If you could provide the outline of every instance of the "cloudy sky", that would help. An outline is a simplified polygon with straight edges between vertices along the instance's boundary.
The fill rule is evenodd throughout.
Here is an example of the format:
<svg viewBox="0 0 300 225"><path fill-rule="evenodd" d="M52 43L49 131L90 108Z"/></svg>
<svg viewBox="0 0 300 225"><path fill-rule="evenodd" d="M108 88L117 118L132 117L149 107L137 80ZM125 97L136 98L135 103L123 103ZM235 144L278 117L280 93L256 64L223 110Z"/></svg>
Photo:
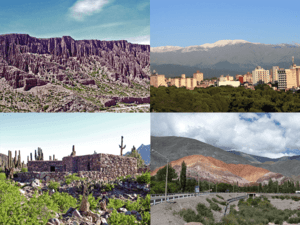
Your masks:
<svg viewBox="0 0 300 225"><path fill-rule="evenodd" d="M142 144L146 145L150 144L150 115L142 113L52 113L2 113L0 116L0 153L7 154L11 149L14 157L15 150L21 150L21 160L27 162L27 157L32 151L34 159L34 151L38 146L42 148L44 155L44 160L48 160L54 153L56 158L61 160L65 156L70 155L72 151L72 146L75 145L76 155L82 155L93 154L94 150L98 153L107 153L116 155L120 155L121 136L124 136L123 143L126 147L123 152L131 151L133 145L137 148Z"/></svg>
<svg viewBox="0 0 300 225"><path fill-rule="evenodd" d="M205 44L227 39L231 40L240 39L256 43L273 44L288 43L286 44L300 43L300 16L299 12L300 0L292 0L285 2L278 0L253 0L249 1L233 0L212 0L208 1L200 0L189 0L185 1L179 0L151 0L150 13L151 39L151 47L168 46L178 46L182 47Z"/></svg>
<svg viewBox="0 0 300 225"><path fill-rule="evenodd" d="M299 137L300 129L300 114L292 113L257 114L247 113L242 114L234 113L153 113L151 116L151 135L156 136L176 136L193 138L220 148L226 150L234 150L256 155L273 158L278 158L283 156L294 155L290 152L300 149L300 141Z"/></svg>
<svg viewBox="0 0 300 225"><path fill-rule="evenodd" d="M0 34L17 33L25 33L38 38L44 38L70 36L77 40L89 39L108 40L127 40L132 43L145 44L150 44L150 0L128 0L124 1L114 0L53 0L49 1L31 0L22 1L20 0L2 1L0 9L0 19L1 23L0 30Z"/></svg>

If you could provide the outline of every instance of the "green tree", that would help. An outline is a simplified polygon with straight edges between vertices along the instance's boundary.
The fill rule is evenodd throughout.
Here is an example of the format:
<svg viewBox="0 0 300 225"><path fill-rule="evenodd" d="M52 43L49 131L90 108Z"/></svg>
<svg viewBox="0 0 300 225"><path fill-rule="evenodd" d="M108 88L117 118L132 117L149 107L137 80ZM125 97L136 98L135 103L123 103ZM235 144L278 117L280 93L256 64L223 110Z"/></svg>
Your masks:
<svg viewBox="0 0 300 225"><path fill-rule="evenodd" d="M165 167L159 170L156 175L156 180L159 181L164 181L165 183L166 177L166 170L167 166L165 166ZM178 178L178 174L177 176L175 169L172 168L170 164L168 166L168 182L171 182L173 178Z"/></svg>
<svg viewBox="0 0 300 225"><path fill-rule="evenodd" d="M181 167L180 180L182 192L185 192L186 186L186 167L187 169L185 162L183 161L181 166L182 168Z"/></svg>
<svg viewBox="0 0 300 225"><path fill-rule="evenodd" d="M296 184L296 190L300 191L298 190L300 190L299 181L297 181Z"/></svg>
<svg viewBox="0 0 300 225"><path fill-rule="evenodd" d="M141 154L136 150L135 146L133 146L132 150L131 148L131 152L128 156L127 154L128 157L133 157L137 159L137 167L140 168L144 167L145 163L143 159L142 158Z"/></svg>

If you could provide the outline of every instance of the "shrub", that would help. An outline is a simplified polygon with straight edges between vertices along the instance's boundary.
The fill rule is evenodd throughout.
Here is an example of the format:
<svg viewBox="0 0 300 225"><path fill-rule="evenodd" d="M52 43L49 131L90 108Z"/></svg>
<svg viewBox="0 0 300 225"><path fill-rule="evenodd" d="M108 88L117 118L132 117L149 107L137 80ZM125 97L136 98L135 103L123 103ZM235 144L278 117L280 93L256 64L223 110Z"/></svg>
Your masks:
<svg viewBox="0 0 300 225"><path fill-rule="evenodd" d="M53 189L56 191L57 191L60 185L58 182L50 181L49 186L48 184L48 188Z"/></svg>
<svg viewBox="0 0 300 225"><path fill-rule="evenodd" d="M151 177L150 172L146 172L144 173L140 176L137 177L137 182L141 184L147 183L148 184L150 183Z"/></svg>
<svg viewBox="0 0 300 225"><path fill-rule="evenodd" d="M65 180L66 184L70 184L72 181L79 180L85 180L85 178L81 178L77 176L77 173L73 173L73 174L66 176L65 175Z"/></svg>
<svg viewBox="0 0 300 225"><path fill-rule="evenodd" d="M218 195L216 195L217 197L223 200L225 199L221 196L219 195Z"/></svg>
<svg viewBox="0 0 300 225"><path fill-rule="evenodd" d="M22 167L21 172L28 172L28 168L23 168Z"/></svg>
<svg viewBox="0 0 300 225"><path fill-rule="evenodd" d="M111 191L114 187L114 185L112 184L107 184L105 187L105 191Z"/></svg>
<svg viewBox="0 0 300 225"><path fill-rule="evenodd" d="M6 178L6 177L5 173L0 173L0 180L5 180Z"/></svg>

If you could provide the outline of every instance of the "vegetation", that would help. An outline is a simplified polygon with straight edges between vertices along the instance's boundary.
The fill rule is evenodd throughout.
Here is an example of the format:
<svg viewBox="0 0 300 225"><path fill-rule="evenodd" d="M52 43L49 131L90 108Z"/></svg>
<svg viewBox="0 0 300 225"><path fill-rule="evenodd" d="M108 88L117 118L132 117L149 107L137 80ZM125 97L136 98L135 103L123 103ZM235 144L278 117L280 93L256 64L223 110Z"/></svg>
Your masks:
<svg viewBox="0 0 300 225"><path fill-rule="evenodd" d="M248 201L240 200L238 204L239 208L239 211L236 211L233 206L230 209L230 213L221 220L225 224L243 224L247 225L254 224L266 224L270 223L281 224L285 221L289 223L292 221L298 221L300 215L297 210L289 210L291 209L280 210L271 205L270 201L267 198L264 197L260 198L254 198L256 199L250 198L246 200ZM296 213L298 217L294 217ZM290 218L292 215L294 218Z"/></svg>
<svg viewBox="0 0 300 225"><path fill-rule="evenodd" d="M66 184L70 184L72 181L79 180L85 180L85 178L81 178L77 176L77 173L73 173L73 174L66 176L65 175L65 180Z"/></svg>
<svg viewBox="0 0 300 225"><path fill-rule="evenodd" d="M19 224L29 225L30 224L46 224L49 219L55 217L55 213L65 213L71 207L76 208L80 206L82 198L81 194L78 200L67 193L54 192L51 196L47 191L40 195L38 195L36 190L33 197L28 200L20 191L18 186L9 180L5 180L5 174L4 179L0 179L0 203L1 207L0 214L0 224L12 225ZM125 215L121 213L117 213L116 209L125 206L129 210L135 210L142 215L142 224L150 224L150 194L145 199L138 196L137 202L125 201L111 198L107 208L113 208L114 210L111 217L107 220L109 224L134 224L136 218L132 216ZM88 197L88 201L90 204L90 208L93 212L97 208L99 208L99 199L95 199L91 193ZM57 182L52 182L53 186Z"/></svg>
<svg viewBox="0 0 300 225"><path fill-rule="evenodd" d="M185 192L186 186L186 169L187 167L184 161L183 161L181 166L182 170L181 168L180 179L180 181L182 192Z"/></svg>
<svg viewBox="0 0 300 225"><path fill-rule="evenodd" d="M110 199L109 204L108 202L107 208L113 208L114 210L111 215L111 216L108 220L109 225L110 224L134 224L135 218L133 215L128 216L121 213L117 213L117 209L121 207L125 206L127 210L131 210L129 211L135 210L141 214L143 221L142 219L142 224L150 224L150 195L147 195L145 199L143 199L138 196L137 200L136 202L132 202L128 200L126 201L118 199Z"/></svg>
<svg viewBox="0 0 300 225"><path fill-rule="evenodd" d="M189 222L200 222L204 224L205 225L210 224L214 224L214 219L213 214L210 208L208 208L203 204L199 203L196 208L197 210L197 214L191 209L183 209L180 211L176 213L175 211L174 214L179 214L182 218L183 216L184 221Z"/></svg>
<svg viewBox="0 0 300 225"><path fill-rule="evenodd" d="M51 189L55 189L53 190L58 191L58 189L60 185L58 182L50 181L49 185L47 186Z"/></svg>
<svg viewBox="0 0 300 225"><path fill-rule="evenodd" d="M246 192L269 193L295 193L296 190L300 190L300 185L298 180L295 185L294 182L288 180L283 183L279 185L277 181L275 183L270 179L267 185L262 186L261 183L250 186L241 187L237 185L234 185L226 183L219 183L215 184L204 180L204 181L199 182L199 187L201 192L206 191L210 189L214 192L226 192L227 190L230 192ZM151 182L150 187L151 189L150 194L160 194L165 193L165 186L166 166L158 171L156 175L151 177ZM169 167L167 189L168 193L175 193L182 192L182 183L177 179L177 175L174 169ZM198 186L198 180L191 178L186 178L185 189L183 192L195 192L195 186ZM223 202L219 204L224 204ZM220 198L220 196L216 196Z"/></svg>
<svg viewBox="0 0 300 225"><path fill-rule="evenodd" d="M137 176L137 182L141 184L149 184L150 182L151 177L150 172L147 172L143 173L141 174L143 175Z"/></svg>
<svg viewBox="0 0 300 225"><path fill-rule="evenodd" d="M135 146L133 146L133 148L131 150L130 154L127 155L127 157L133 157L137 159L137 167L140 168L144 167L145 165L145 163L143 159L142 158L141 154L136 150Z"/></svg>
<svg viewBox="0 0 300 225"><path fill-rule="evenodd" d="M21 172L28 172L28 168L21 168Z"/></svg>
<svg viewBox="0 0 300 225"><path fill-rule="evenodd" d="M210 206L211 209L215 211L221 211L221 208L217 205L219 204L217 204L209 199L210 198L206 198L207 202L209 202Z"/></svg>
<svg viewBox="0 0 300 225"><path fill-rule="evenodd" d="M163 87L156 88L151 86L150 90L151 96L151 102L150 111L161 112L300 112L300 91L294 93L290 91L286 92L282 91L275 91L267 85L258 85L255 87L256 91L242 87L235 88L230 86L219 87L197 88L193 90L189 90L184 87L178 88L174 86L170 87Z"/></svg>

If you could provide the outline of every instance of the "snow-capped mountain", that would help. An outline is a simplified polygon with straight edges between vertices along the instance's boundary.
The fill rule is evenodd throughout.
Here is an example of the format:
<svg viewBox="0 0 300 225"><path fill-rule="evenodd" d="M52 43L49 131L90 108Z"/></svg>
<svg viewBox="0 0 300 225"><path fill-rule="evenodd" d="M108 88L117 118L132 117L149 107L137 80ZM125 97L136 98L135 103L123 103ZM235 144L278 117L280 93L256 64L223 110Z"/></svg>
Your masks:
<svg viewBox="0 0 300 225"><path fill-rule="evenodd" d="M204 78L210 77L210 73L214 73L213 76L219 76L228 73L233 76L254 70L256 66L261 66L265 69L270 69L274 66L278 66L282 68L289 68L292 63L292 56L294 56L295 62L296 64L300 65L300 44L296 43L292 44L272 44L252 43L245 40L221 40L214 43L184 47L175 46L151 47L150 53L151 57L151 70L155 69L158 73L167 75L170 74L178 76L184 73L188 76L192 76L192 73L196 72L194 67L198 68L202 73L204 70ZM178 68L179 65L182 68ZM192 69L187 67L193 67Z"/></svg>

